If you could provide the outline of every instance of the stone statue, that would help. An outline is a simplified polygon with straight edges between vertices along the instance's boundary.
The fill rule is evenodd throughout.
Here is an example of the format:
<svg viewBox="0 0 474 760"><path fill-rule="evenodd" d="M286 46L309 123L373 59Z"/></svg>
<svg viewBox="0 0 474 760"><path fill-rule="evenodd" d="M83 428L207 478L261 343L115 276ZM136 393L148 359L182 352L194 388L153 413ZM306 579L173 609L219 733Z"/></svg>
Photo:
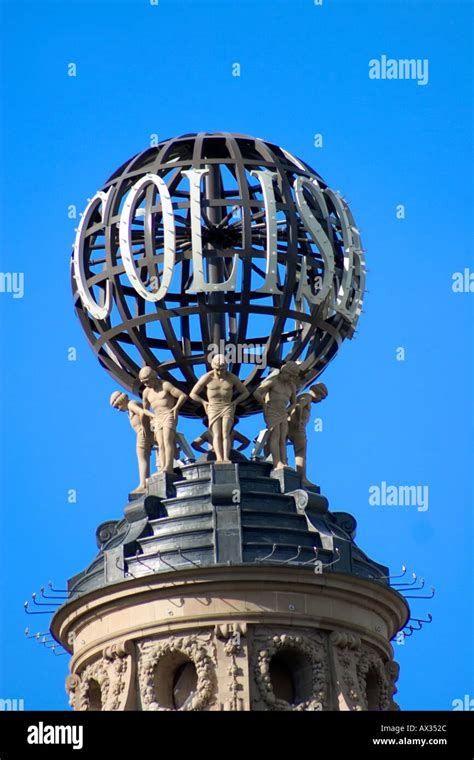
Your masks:
<svg viewBox="0 0 474 760"><path fill-rule="evenodd" d="M211 365L212 369L200 378L191 391L190 398L203 405L208 419L208 428L212 437L212 447L215 454L217 463L230 463L231 435L237 405L243 400L247 398L250 394L238 377L232 373L228 371L226 359L223 355L216 355L212 360ZM207 400L203 399L200 394L206 392ZM239 395L233 400L234 391L237 391Z"/></svg>
<svg viewBox="0 0 474 760"><path fill-rule="evenodd" d="M296 469L302 476L302 484L310 487L314 485L306 478L307 450L307 438L306 429L311 413L311 403L318 403L327 397L328 393L327 388L323 383L318 383L310 388L308 392L298 395L294 404L289 414L288 435L288 440L293 444L295 455L295 461Z"/></svg>
<svg viewBox="0 0 474 760"><path fill-rule="evenodd" d="M230 436L231 438L231 446L237 451L242 452L251 442L249 439L234 428L231 432ZM208 443L212 451L212 436L208 430L191 442L192 449L204 453L208 453L208 449L203 446Z"/></svg>
<svg viewBox="0 0 474 760"><path fill-rule="evenodd" d="M139 484L131 493L140 493L145 490L146 480L150 475L150 456L154 441L152 432L150 428L150 422L144 411L142 404L134 400L130 400L126 393L120 391L116 391L111 394L110 403L113 408L123 412L128 412L128 416L131 426L136 434L136 449L139 473Z"/></svg>
<svg viewBox="0 0 474 760"><path fill-rule="evenodd" d="M296 391L300 376L300 371L296 362L288 360L281 368L278 373L265 379L254 393L255 397L263 407L263 412L269 435L268 445L272 458L274 468L279 469L284 467L287 463L286 443L288 430L288 417L291 410L296 401Z"/></svg>
<svg viewBox="0 0 474 760"><path fill-rule="evenodd" d="M154 420L152 425L159 452L159 471L166 473L173 473L173 467L176 448L176 429L179 410L185 402L187 398L186 394L173 386L170 382L160 380L152 368L145 366L139 371L139 380L146 386L143 395L143 413Z"/></svg>

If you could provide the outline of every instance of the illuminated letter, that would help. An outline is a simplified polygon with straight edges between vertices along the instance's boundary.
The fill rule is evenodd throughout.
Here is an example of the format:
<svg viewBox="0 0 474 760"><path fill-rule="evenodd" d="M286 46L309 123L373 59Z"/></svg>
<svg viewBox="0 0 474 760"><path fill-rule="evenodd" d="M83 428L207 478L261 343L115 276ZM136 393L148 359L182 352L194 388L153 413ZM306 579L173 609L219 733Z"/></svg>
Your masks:
<svg viewBox="0 0 474 760"><path fill-rule="evenodd" d="M83 305L95 319L104 319L108 316L111 306L111 283L107 279L104 302L101 307L93 300L91 292L87 286L84 262L84 241L89 222L92 217L100 204L101 208L101 220L108 219L108 213L113 193L113 188L110 188L106 193L99 191L89 202L83 214L78 227L74 244L73 263L74 274L77 290Z"/></svg>
<svg viewBox="0 0 474 760"><path fill-rule="evenodd" d="M135 290L146 300L156 302L164 298L167 292L172 279L175 260L175 227L173 207L168 188L163 179L157 175L149 173L143 177L132 187L124 204L120 219L119 229L120 249L125 270ZM156 291L150 291L145 287L140 279L135 263L131 243L131 223L135 210L135 203L140 193L150 184L154 184L158 191L161 200L164 237L163 267L160 286Z"/></svg>
<svg viewBox="0 0 474 760"><path fill-rule="evenodd" d="M193 277L192 286L186 290L186 293L211 292L235 291L238 257L235 258L230 276L225 282L219 283L206 283L204 276L204 268L202 246L201 217L201 177L208 173L209 169L196 169L184 170L182 174L189 178L190 186L190 205Z"/></svg>
<svg viewBox="0 0 474 760"><path fill-rule="evenodd" d="M321 303L326 297L332 284L334 272L334 259L332 246L327 236L304 197L303 189L307 189L312 195L320 207L324 216L328 218L328 210L321 190L315 181L303 176L298 176L293 184L297 205L305 226L316 244L324 262L324 273L322 285L317 294L313 294L307 282L307 275L306 258L302 258L298 289L295 300L301 302L303 295L308 302L315 305Z"/></svg>
<svg viewBox="0 0 474 760"><path fill-rule="evenodd" d="M264 170L252 170L250 174L258 178L261 184L264 201L266 226L266 274L264 284L254 292L261 293L277 293L281 292L277 284L277 237L276 208L275 197L273 187L273 179L277 177L277 173Z"/></svg>

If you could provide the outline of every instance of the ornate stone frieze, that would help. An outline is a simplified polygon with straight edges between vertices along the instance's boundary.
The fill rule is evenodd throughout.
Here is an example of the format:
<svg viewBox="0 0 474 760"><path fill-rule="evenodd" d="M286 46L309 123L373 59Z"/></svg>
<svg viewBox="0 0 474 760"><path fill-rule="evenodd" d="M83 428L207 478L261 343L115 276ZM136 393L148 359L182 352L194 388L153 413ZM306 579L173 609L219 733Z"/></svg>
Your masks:
<svg viewBox="0 0 474 760"><path fill-rule="evenodd" d="M255 647L253 673L261 698L267 709L287 711L301 711L322 710L327 703L328 673L326 649L323 634L312 632L297 632L290 634L277 630L273 632L268 629L257 633L254 639ZM309 694L305 699L299 699L296 695L296 702L291 704L276 695L272 684L271 667L272 657L283 652L299 655L307 661L309 689Z"/></svg>
<svg viewBox="0 0 474 760"><path fill-rule="evenodd" d="M130 702L133 698L133 679L135 667L133 642L124 640L104 649L101 658L88 664L81 672L69 675L66 680L66 689L69 695L69 703L75 710L84 711L94 710L121 711L129 708Z"/></svg>
<svg viewBox="0 0 474 760"><path fill-rule="evenodd" d="M176 709L170 702L172 673L180 663L188 661L193 663L196 671L197 679L196 689L181 709L187 711L198 711L208 708L215 697L216 690L215 667L215 657L209 635L204 641L197 635L181 637L174 637L163 640L146 641L139 644L138 682L142 709L152 711L163 711Z"/></svg>

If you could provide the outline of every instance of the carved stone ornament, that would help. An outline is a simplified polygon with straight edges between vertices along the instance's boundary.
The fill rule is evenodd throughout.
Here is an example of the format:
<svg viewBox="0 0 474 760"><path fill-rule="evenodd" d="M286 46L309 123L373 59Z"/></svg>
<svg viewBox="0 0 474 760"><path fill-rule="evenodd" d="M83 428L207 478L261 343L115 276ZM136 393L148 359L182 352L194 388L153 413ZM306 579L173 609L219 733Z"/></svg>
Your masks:
<svg viewBox="0 0 474 760"><path fill-rule="evenodd" d="M96 682L100 688L101 700L101 709L105 711L105 705L107 701L110 685L110 677L104 660L102 658L86 666L79 677L79 684L76 685L74 696L74 709L80 711L88 711L92 709L91 698L90 692L92 683Z"/></svg>
<svg viewBox="0 0 474 760"><path fill-rule="evenodd" d="M230 659L230 663L227 669L227 673L230 677L228 689L231 695L222 705L222 708L227 711L240 711L244 709L244 700L239 694L243 689L242 677L243 672L237 661L237 657L245 656L244 649L242 643L242 638L247 635L247 623L236 623L232 624L216 624L215 631L216 638L224 641L223 650L226 656Z"/></svg>
<svg viewBox="0 0 474 760"><path fill-rule="evenodd" d="M92 705L90 692L92 683L96 683L100 690L100 709L104 711L122 711L129 708L129 701L132 695L132 689L134 672L133 641L122 641L104 649L102 658L87 665L81 673L69 675L66 680L66 689L69 695L69 703L77 711L87 711L98 708Z"/></svg>
<svg viewBox="0 0 474 760"><path fill-rule="evenodd" d="M367 696L367 677L370 670L375 673L378 689L378 710L383 711L389 711L396 708L391 697L393 690L391 680L388 676L381 658L374 652L364 651L359 660L357 668L359 682L363 696L365 709L368 710L369 706Z"/></svg>
<svg viewBox="0 0 474 760"><path fill-rule="evenodd" d="M210 655L210 647L205 645L195 636L168 639L164 641L146 642L140 645L139 671L139 687L142 705L142 709L148 711L169 711L175 709L161 703L157 690L156 670L163 660L174 655L182 655L193 663L196 669L197 677L197 686L194 694L181 709L185 711L199 711L209 706L216 693L215 662L215 657Z"/></svg>
<svg viewBox="0 0 474 760"><path fill-rule="evenodd" d="M333 631L329 638L335 676L336 696L339 710L362 711L366 709L364 698L357 671L358 662L360 655L361 641L357 635L343 631Z"/></svg>
<svg viewBox="0 0 474 760"><path fill-rule="evenodd" d="M247 635L247 626L244 622L243 624L238 623L236 624L224 624L215 626L215 633L217 638L225 640L224 650L227 656L236 655L241 649L241 637Z"/></svg>
<svg viewBox="0 0 474 760"><path fill-rule="evenodd" d="M399 711L400 709L399 705L395 702L393 698L398 690L396 684L399 676L400 666L396 661L392 660L388 660L385 664L385 671L387 675L390 686L389 689L389 694L391 702L391 709L394 710Z"/></svg>
<svg viewBox="0 0 474 760"><path fill-rule="evenodd" d="M325 650L323 638L320 634L302 635L304 634L291 635L283 633L266 636L262 642L258 636L260 646L256 655L256 660L254 668L255 679L262 699L270 710L281 711L303 711L322 710L327 698L327 685L329 680L327 671ZM271 683L270 664L273 656L280 651L290 649L306 657L312 670L311 685L312 694L311 698L293 705L275 696Z"/></svg>
<svg viewBox="0 0 474 760"><path fill-rule="evenodd" d="M76 698L79 691L81 680L77 674L69 674L66 678L65 686L69 699L69 704L73 709L77 709L76 706Z"/></svg>

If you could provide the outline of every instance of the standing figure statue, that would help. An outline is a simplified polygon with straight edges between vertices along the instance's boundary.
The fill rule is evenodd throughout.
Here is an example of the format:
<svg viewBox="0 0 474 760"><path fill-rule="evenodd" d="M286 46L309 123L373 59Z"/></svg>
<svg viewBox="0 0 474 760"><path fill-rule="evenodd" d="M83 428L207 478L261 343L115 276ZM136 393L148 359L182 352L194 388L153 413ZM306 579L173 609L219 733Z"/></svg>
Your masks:
<svg viewBox="0 0 474 760"><path fill-rule="evenodd" d="M223 355L216 355L212 360L211 365L212 369L200 378L191 391L190 398L203 405L208 419L208 428L212 438L212 447L215 454L217 463L230 463L231 435L237 405L249 396L249 392L237 376L228 371L226 359ZM207 399L203 399L200 394L206 392ZM233 400L234 391L237 391L239 395Z"/></svg>
<svg viewBox="0 0 474 760"><path fill-rule="evenodd" d="M199 436L191 442L192 449L206 454L210 450L212 451L212 436L207 429L203 434ZM243 451L251 442L249 439L234 428L231 432L230 436L231 440L231 447L235 450L239 452ZM211 449L206 449L203 445L207 443Z"/></svg>
<svg viewBox="0 0 474 760"><path fill-rule="evenodd" d="M327 397L328 393L327 387L322 383L318 383L310 388L308 392L297 395L296 402L289 413L288 439L293 445L294 449L296 470L302 475L302 484L309 487L314 486L307 478L306 474L307 454L307 440L306 427L311 415L311 403L318 403Z"/></svg>
<svg viewBox="0 0 474 760"><path fill-rule="evenodd" d="M263 381L254 394L255 398L261 403L269 436L268 447L271 453L274 469L282 469L287 463L286 441L288 430L288 417L291 410L296 401L296 391L300 376L300 371L296 362L288 360L281 368L278 374L273 375Z"/></svg>
<svg viewBox="0 0 474 760"><path fill-rule="evenodd" d="M139 373L139 380L146 386L143 395L143 413L153 419L153 429L159 452L159 471L172 474L176 448L176 430L179 410L185 402L187 398L186 394L176 388L169 381L161 381L152 367L144 366ZM153 414L148 410L152 409Z"/></svg>
<svg viewBox="0 0 474 760"><path fill-rule="evenodd" d="M116 391L111 394L110 403L113 408L123 412L128 412L128 416L130 424L136 434L136 449L139 473L139 484L131 493L140 493L145 491L146 480L150 475L150 456L154 440L150 425L150 420L145 414L141 403L134 400L130 400L126 393L120 391Z"/></svg>

